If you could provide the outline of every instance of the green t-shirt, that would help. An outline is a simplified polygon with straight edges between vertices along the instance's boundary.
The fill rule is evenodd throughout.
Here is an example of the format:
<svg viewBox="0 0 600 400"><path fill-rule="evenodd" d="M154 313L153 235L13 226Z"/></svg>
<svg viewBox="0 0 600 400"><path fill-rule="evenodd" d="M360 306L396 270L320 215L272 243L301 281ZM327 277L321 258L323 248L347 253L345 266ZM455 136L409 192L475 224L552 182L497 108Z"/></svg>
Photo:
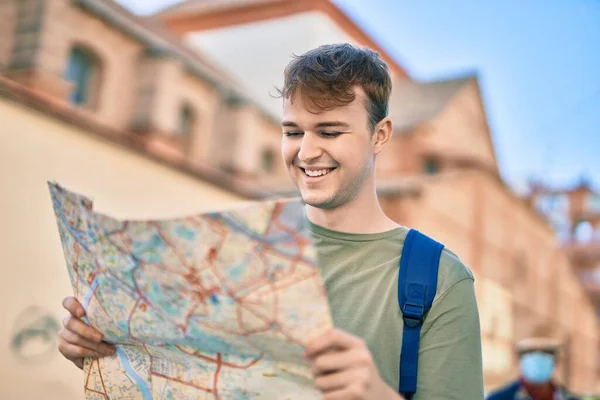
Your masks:
<svg viewBox="0 0 600 400"><path fill-rule="evenodd" d="M309 222L321 267L334 324L338 327L365 340L373 355L381 376L388 385L397 390L399 381L399 364L403 327L403 321L397 298L399 260L408 229L401 227L388 232L373 234L349 234L328 230ZM451 251L444 249L440 262L436 297L422 327L419 353L417 393L412 400L475 400L483 399L482 361L480 327L472 273Z"/></svg>

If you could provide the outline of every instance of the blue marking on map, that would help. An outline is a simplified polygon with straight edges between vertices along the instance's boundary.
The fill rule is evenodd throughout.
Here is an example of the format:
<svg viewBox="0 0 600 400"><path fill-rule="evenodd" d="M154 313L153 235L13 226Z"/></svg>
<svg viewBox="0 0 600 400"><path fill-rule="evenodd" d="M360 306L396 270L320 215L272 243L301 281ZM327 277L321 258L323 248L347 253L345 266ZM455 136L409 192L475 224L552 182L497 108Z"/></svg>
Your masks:
<svg viewBox="0 0 600 400"><path fill-rule="evenodd" d="M175 227L175 231L177 235L191 241L196 239L196 233L188 229L183 225L178 225Z"/></svg>
<svg viewBox="0 0 600 400"><path fill-rule="evenodd" d="M238 284L241 280L244 272L247 271L247 266L251 259L251 258L255 256L251 254L247 254L244 260L237 264L232 266L225 266L225 272L227 275L227 279Z"/></svg>
<svg viewBox="0 0 600 400"><path fill-rule="evenodd" d="M273 230L265 236L261 235L249 229L239 221L226 213L209 213L206 216L211 218L218 222L226 224L231 231L243 234L247 236L253 241L260 243L264 243L268 244L272 252L282 254L288 257L297 255L299 252L298 245L295 238L290 233L280 230ZM301 262L311 265L315 265L315 260L312 260L302 257ZM297 232L305 237L309 234L304 229L303 232Z"/></svg>
<svg viewBox="0 0 600 400"><path fill-rule="evenodd" d="M211 302L215 305L218 305L220 303L218 297L217 298L216 293L212 293L211 297L210 298Z"/></svg>
<svg viewBox="0 0 600 400"><path fill-rule="evenodd" d="M152 281L150 289L146 294L149 301L157 305L161 310L165 312L167 316L175 316L179 315L181 303L185 300L180 295L177 289L170 286L162 285L156 281Z"/></svg>
<svg viewBox="0 0 600 400"><path fill-rule="evenodd" d="M274 280L278 271L283 271L286 269L281 264L277 263L278 264L269 263L268 266L268 270L267 275L269 280L272 281Z"/></svg>
<svg viewBox="0 0 600 400"><path fill-rule="evenodd" d="M244 360L252 357L256 357L260 355L259 351L254 349L248 348L231 343L226 342L224 338L213 336L204 331L200 330L196 327L191 325L187 336L193 338L193 340L186 339L186 344L190 345L203 352L212 353L222 353L224 356L228 354L235 354L237 358Z"/></svg>
<svg viewBox="0 0 600 400"><path fill-rule="evenodd" d="M152 400L152 396L151 391L146 381L135 372L123 350L118 346L116 346L116 351L127 374L129 378L133 380L143 396L143 400Z"/></svg>
<svg viewBox="0 0 600 400"><path fill-rule="evenodd" d="M161 262L161 260L159 252L165 249L165 244L161 237L157 234L154 234L148 241L142 242L133 242L132 253L144 261L157 264Z"/></svg>
<svg viewBox="0 0 600 400"><path fill-rule="evenodd" d="M232 390L228 391L232 396L231 398L238 400L249 400L251 399L250 395L247 390L240 388L233 388Z"/></svg>
<svg viewBox="0 0 600 400"><path fill-rule="evenodd" d="M98 278L99 277L95 277L91 284L90 288L85 296L82 305L85 311L88 308L93 294L99 283ZM84 322L89 325L89 322L86 315L85 317L84 315L83 320Z"/></svg>
<svg viewBox="0 0 600 400"><path fill-rule="evenodd" d="M91 300L91 298L95 289L97 288L98 284L98 279L96 276L92 282L87 294L85 296L82 305L84 309L87 309Z"/></svg>
<svg viewBox="0 0 600 400"><path fill-rule="evenodd" d="M65 226L69 232L76 240L87 252L91 252L86 242L86 235L89 235L91 237L95 237L95 235L92 235L92 232L81 232L77 231L70 225L69 221L65 215L60 204L59 205L60 207L56 209L56 210L60 217L63 222L63 226Z"/></svg>

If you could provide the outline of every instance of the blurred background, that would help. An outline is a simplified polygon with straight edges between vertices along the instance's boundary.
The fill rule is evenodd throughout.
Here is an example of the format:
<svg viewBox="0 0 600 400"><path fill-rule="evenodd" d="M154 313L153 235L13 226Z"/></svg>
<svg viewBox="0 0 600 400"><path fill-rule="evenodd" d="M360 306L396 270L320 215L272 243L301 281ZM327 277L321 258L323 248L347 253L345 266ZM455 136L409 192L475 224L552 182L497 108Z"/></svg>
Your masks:
<svg viewBox="0 0 600 400"><path fill-rule="evenodd" d="M351 42L379 51L392 70L394 85L391 104L396 136L378 161L379 195L387 213L396 221L434 236L456 252L475 274L481 320L486 391L502 385L519 375L514 345L540 323L552 325L565 344L555 378L579 394L599 394L600 220L600 2L592 0L419 2L382 0L1 0L0 7L0 399L83 399L83 374L56 352L56 335L63 322L62 298L72 293L46 183L49 179L94 198L96 209L119 218L164 218L213 210L243 202L294 193L279 156L281 102L272 96L291 57L325 43Z"/></svg>

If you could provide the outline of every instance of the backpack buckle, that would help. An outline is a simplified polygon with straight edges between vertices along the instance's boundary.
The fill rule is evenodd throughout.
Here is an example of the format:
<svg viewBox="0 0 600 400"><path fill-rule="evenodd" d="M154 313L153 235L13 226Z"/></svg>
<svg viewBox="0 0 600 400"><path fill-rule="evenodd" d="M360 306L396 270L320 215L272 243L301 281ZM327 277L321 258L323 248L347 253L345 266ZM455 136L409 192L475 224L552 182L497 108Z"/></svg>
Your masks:
<svg viewBox="0 0 600 400"><path fill-rule="evenodd" d="M413 328L419 325L423 321L424 309L424 305L416 303L406 302L402 310L403 314L404 323L409 327Z"/></svg>

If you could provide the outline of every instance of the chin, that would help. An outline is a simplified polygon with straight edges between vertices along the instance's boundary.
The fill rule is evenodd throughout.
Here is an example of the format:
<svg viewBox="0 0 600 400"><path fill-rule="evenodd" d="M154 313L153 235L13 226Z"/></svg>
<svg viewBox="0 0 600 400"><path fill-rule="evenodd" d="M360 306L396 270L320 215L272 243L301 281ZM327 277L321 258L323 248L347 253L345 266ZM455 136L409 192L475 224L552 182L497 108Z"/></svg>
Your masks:
<svg viewBox="0 0 600 400"><path fill-rule="evenodd" d="M337 206L336 195L325 196L321 195L321 196L313 194L308 194L301 191L301 196L304 202L308 205L315 208L324 209L331 209Z"/></svg>

